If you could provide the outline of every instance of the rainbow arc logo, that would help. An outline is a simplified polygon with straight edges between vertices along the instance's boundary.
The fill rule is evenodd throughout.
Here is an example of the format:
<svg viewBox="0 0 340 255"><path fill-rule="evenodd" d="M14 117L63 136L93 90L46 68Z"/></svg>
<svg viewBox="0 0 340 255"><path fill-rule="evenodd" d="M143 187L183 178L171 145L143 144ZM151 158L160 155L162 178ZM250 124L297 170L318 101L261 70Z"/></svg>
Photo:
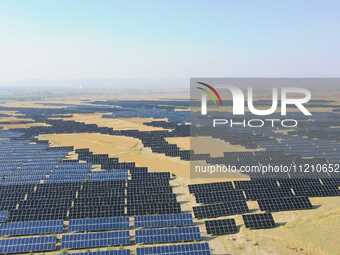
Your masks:
<svg viewBox="0 0 340 255"><path fill-rule="evenodd" d="M216 89L213 86L203 82L196 82L201 86L196 88L206 93L204 94L207 95L208 95L211 101L216 105L222 106L223 103L220 95Z"/></svg>
<svg viewBox="0 0 340 255"><path fill-rule="evenodd" d="M206 115L207 113L207 98L209 95L210 100L216 105L218 106L222 106L223 104L223 102L220 95L216 89L213 86L203 82L197 82L200 86L196 88L202 91L204 93L201 93L201 113L202 115Z"/></svg>

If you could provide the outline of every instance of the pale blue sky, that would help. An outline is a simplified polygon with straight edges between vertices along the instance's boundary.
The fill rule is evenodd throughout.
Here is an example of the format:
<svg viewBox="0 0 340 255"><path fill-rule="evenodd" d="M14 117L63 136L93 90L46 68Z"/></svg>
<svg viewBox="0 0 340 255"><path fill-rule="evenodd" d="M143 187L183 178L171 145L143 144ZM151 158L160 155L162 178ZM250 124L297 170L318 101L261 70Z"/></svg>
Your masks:
<svg viewBox="0 0 340 255"><path fill-rule="evenodd" d="M152 84L164 82L176 85L187 85L190 77L219 76L340 76L340 1L245 1L239 0L229 1L94 1L2 0L0 4L0 85L7 85L15 81L80 81L91 82L128 80L133 84L142 81Z"/></svg>

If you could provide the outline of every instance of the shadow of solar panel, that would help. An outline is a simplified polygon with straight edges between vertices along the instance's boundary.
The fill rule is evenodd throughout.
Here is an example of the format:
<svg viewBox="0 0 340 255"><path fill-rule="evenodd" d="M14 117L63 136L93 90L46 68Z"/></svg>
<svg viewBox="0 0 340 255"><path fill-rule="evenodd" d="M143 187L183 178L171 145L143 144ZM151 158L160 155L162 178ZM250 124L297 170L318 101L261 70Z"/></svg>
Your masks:
<svg viewBox="0 0 340 255"><path fill-rule="evenodd" d="M230 215L248 213L249 209L246 202L247 201L241 200L237 201L232 201L225 203L220 203L208 205L200 206L193 207L194 214L196 218L200 219L205 218L216 218L218 217Z"/></svg>
<svg viewBox="0 0 340 255"><path fill-rule="evenodd" d="M166 246L151 247L141 248L137 248L137 255L156 255L154 254L161 255L181 255L179 254L188 255L211 255L211 252L208 243L197 243L193 244L185 244Z"/></svg>
<svg viewBox="0 0 340 255"><path fill-rule="evenodd" d="M223 191L204 193L195 193L196 201L198 203L209 204L221 202L227 202L232 201L245 200L245 198L242 191L240 190L232 190L228 191Z"/></svg>
<svg viewBox="0 0 340 255"><path fill-rule="evenodd" d="M72 232L95 231L105 230L122 229L129 229L129 217L123 216L121 217L117 216L119 217L112 217L92 218L70 219L69 224L69 231Z"/></svg>
<svg viewBox="0 0 340 255"><path fill-rule="evenodd" d="M130 255L130 250L112 250L108 251L101 251L87 252L73 253L69 253L72 255Z"/></svg>
<svg viewBox="0 0 340 255"><path fill-rule="evenodd" d="M50 236L46 236L44 237L40 237L22 238L14 239L0 240L0 253L3 254L10 254L25 253L36 252L51 251L56 250L56 241L57 243L56 237Z"/></svg>
<svg viewBox="0 0 340 255"><path fill-rule="evenodd" d="M308 197L292 197L288 198L282 198L264 199L258 200L258 202L259 206L262 211L267 211L271 212L280 211L293 210L312 209L313 207Z"/></svg>
<svg viewBox="0 0 340 255"><path fill-rule="evenodd" d="M168 228L164 228L144 229L136 230L136 243L142 244L163 243L167 243L185 241L197 241L201 240L201 237L199 227L194 226L192 227L184 227Z"/></svg>
<svg viewBox="0 0 340 255"><path fill-rule="evenodd" d="M11 222L0 224L0 235L3 236L11 236L28 235L45 234L58 233L62 233L64 229L63 222L63 220L47 220L45 221L27 221L15 222Z"/></svg>
<svg viewBox="0 0 340 255"><path fill-rule="evenodd" d="M135 221L135 226L138 228L159 228L163 227L182 226L188 226L193 225L192 217L191 213L180 213L176 214L170 214L154 215L136 216Z"/></svg>
<svg viewBox="0 0 340 255"><path fill-rule="evenodd" d="M219 220L205 221L205 224L207 231L208 234L215 235L234 234L238 232L238 229L236 223L234 219L222 219L224 220Z"/></svg>
<svg viewBox="0 0 340 255"><path fill-rule="evenodd" d="M276 226L275 222L271 213L264 213L262 214L252 214L242 215L244 222L246 227L252 229L259 229L272 228Z"/></svg>
<svg viewBox="0 0 340 255"><path fill-rule="evenodd" d="M119 231L115 232L100 232L94 233L74 234L62 235L62 249L76 249L96 247L115 246L125 245L129 245L130 243L129 231Z"/></svg>

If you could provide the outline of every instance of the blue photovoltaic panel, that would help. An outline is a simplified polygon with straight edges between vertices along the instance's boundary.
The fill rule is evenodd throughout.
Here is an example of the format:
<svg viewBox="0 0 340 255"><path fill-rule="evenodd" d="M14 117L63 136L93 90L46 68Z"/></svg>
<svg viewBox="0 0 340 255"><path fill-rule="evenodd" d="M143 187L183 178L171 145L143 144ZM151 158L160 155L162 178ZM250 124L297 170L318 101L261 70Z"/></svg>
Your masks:
<svg viewBox="0 0 340 255"><path fill-rule="evenodd" d="M70 255L130 255L130 250L113 250L109 251L100 251L90 252L74 253L70 253Z"/></svg>
<svg viewBox="0 0 340 255"><path fill-rule="evenodd" d="M56 249L56 241L57 243L56 237L52 236L48 236L46 237L41 237L23 238L0 240L0 253L3 254L7 254L26 253L44 251L52 251Z"/></svg>
<svg viewBox="0 0 340 255"><path fill-rule="evenodd" d="M3 236L9 236L28 235L43 234L58 233L62 233L64 228L63 227L63 220L44 220L40 221L27 221L11 222L0 224L0 235Z"/></svg>
<svg viewBox="0 0 340 255"><path fill-rule="evenodd" d="M135 220L135 224L137 228L158 228L162 227L181 226L188 226L193 225L192 217L191 213L180 213L176 214L170 214L152 215L136 216Z"/></svg>
<svg viewBox="0 0 340 255"><path fill-rule="evenodd" d="M118 217L108 217L92 218L70 219L69 226L69 231L72 232L95 231L105 230L118 229L129 229L129 217L122 216L122 217L116 216Z"/></svg>
<svg viewBox="0 0 340 255"><path fill-rule="evenodd" d="M3 222L5 222L7 220L8 216L8 212L6 211L0 211L0 223Z"/></svg>
<svg viewBox="0 0 340 255"><path fill-rule="evenodd" d="M200 231L198 225L193 227L184 227L156 229L146 229L136 230L136 243L146 244L157 243L167 243L185 241L190 241L201 240Z"/></svg>
<svg viewBox="0 0 340 255"><path fill-rule="evenodd" d="M198 243L196 244L184 244L180 245L162 246L155 247L137 248L137 255L156 255L154 254L161 255L211 255L210 249L208 243Z"/></svg>
<svg viewBox="0 0 340 255"><path fill-rule="evenodd" d="M130 243L129 235L129 231L118 231L116 232L101 232L93 233L75 234L63 235L62 240L62 249L78 249L82 248L101 247L110 246L129 245Z"/></svg>

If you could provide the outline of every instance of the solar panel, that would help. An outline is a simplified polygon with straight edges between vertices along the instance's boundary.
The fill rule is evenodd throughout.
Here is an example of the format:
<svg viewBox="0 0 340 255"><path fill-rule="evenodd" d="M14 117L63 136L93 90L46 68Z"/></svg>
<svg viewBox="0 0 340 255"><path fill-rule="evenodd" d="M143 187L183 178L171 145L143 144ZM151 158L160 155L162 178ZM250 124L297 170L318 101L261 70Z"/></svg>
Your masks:
<svg viewBox="0 0 340 255"><path fill-rule="evenodd" d="M278 187L277 182L276 180L272 179L265 178L263 179L253 179L249 181L234 181L234 184L237 189L246 189L263 188L269 188L274 187L272 188Z"/></svg>
<svg viewBox="0 0 340 255"><path fill-rule="evenodd" d="M316 186L321 185L320 180L318 179L299 178L292 178L290 179L280 179L279 182L281 187L289 187L306 186Z"/></svg>
<svg viewBox="0 0 340 255"><path fill-rule="evenodd" d="M46 236L44 237L40 237L22 238L12 239L0 240L0 253L3 254L9 254L26 253L44 251L52 251L56 249L56 241L57 243L56 237L50 236Z"/></svg>
<svg viewBox="0 0 340 255"><path fill-rule="evenodd" d="M196 201L198 203L210 204L214 203L223 202L234 201L241 200L245 200L245 198L242 191L240 190L230 190L228 191L209 192L207 193L195 193Z"/></svg>
<svg viewBox="0 0 340 255"><path fill-rule="evenodd" d="M216 218L218 217L230 215L248 213L249 209L246 202L247 201L241 200L237 201L233 201L225 203L220 203L208 205L200 206L193 207L194 214L196 218L200 219L205 218Z"/></svg>
<svg viewBox="0 0 340 255"><path fill-rule="evenodd" d="M172 193L172 187L170 186L161 186L157 187L147 186L132 186L134 187L129 186L127 189L127 191L128 195L133 194L150 194L167 193Z"/></svg>
<svg viewBox="0 0 340 255"><path fill-rule="evenodd" d="M165 179L161 179L151 178L149 179L137 179L129 180L128 183L128 188L132 188L141 186L144 187L154 187L169 186L169 180Z"/></svg>
<svg viewBox="0 0 340 255"><path fill-rule="evenodd" d="M123 216L119 216L117 217L110 217L90 218L70 219L69 224L69 231L72 232L95 231L105 230L122 229L129 229L129 217Z"/></svg>
<svg viewBox="0 0 340 255"><path fill-rule="evenodd" d="M261 210L264 211L274 212L279 211L293 210L312 209L313 207L308 197L287 197L285 198L280 198L266 199L258 200L258 203Z"/></svg>
<svg viewBox="0 0 340 255"><path fill-rule="evenodd" d="M217 220L205 221L206 229L208 234L215 235L234 234L238 232L238 229L236 223L234 219L223 219L221 220Z"/></svg>
<svg viewBox="0 0 340 255"><path fill-rule="evenodd" d="M135 215L155 214L165 214L180 213L181 211L181 207L179 203L159 204L154 203L156 204L129 204L127 208L127 213L132 216Z"/></svg>
<svg viewBox="0 0 340 255"><path fill-rule="evenodd" d="M197 184L189 185L189 192L192 193L197 193L217 191L233 190L234 188L232 182L219 182L215 183L199 184Z"/></svg>
<svg viewBox="0 0 340 255"><path fill-rule="evenodd" d="M87 252L73 253L69 253L72 255L130 255L130 250L112 250L108 251L101 251Z"/></svg>
<svg viewBox="0 0 340 255"><path fill-rule="evenodd" d="M244 191L248 200L254 200L270 198L274 198L279 197L277 198L284 197L293 197L294 195L291 190L290 188L276 188L278 187L266 188L261 187L259 188L245 189Z"/></svg>
<svg viewBox="0 0 340 255"><path fill-rule="evenodd" d="M154 215L136 216L135 221L135 226L138 228L158 228L162 227L181 226L188 226L193 225L192 217L191 213L180 213L176 214L168 214Z"/></svg>
<svg viewBox="0 0 340 255"><path fill-rule="evenodd" d="M211 255L210 249L208 243L197 243L193 244L183 244L179 245L163 246L153 247L137 248L137 255L156 255L154 254L161 255L182 255L180 254L187 255Z"/></svg>
<svg viewBox="0 0 340 255"><path fill-rule="evenodd" d="M74 219L83 218L89 218L108 217L119 216L123 216L125 215L124 210L124 206L118 207L114 207L111 205L107 206L96 207L85 207L71 208L70 211L69 217Z"/></svg>
<svg viewBox="0 0 340 255"><path fill-rule="evenodd" d="M201 240L201 237L199 227L194 226L192 227L182 227L168 228L164 228L144 229L136 230L136 243L142 244L163 243L167 243L185 241L197 241Z"/></svg>
<svg viewBox="0 0 340 255"><path fill-rule="evenodd" d="M6 211L0 211L0 223L3 222L5 222L7 220L8 216L8 212Z"/></svg>
<svg viewBox="0 0 340 255"><path fill-rule="evenodd" d="M64 229L63 224L63 220L47 220L43 221L27 221L11 222L0 224L0 235L3 236L8 236L29 235L43 234L58 233L62 233Z"/></svg>
<svg viewBox="0 0 340 255"><path fill-rule="evenodd" d="M116 232L98 232L94 233L74 234L62 235L62 249L76 249L96 247L116 246L125 245L130 245L129 235L129 231L118 231Z"/></svg>
<svg viewBox="0 0 340 255"><path fill-rule="evenodd" d="M170 193L159 193L157 194L151 194L137 195L129 194L129 196L127 198L127 203L130 204L143 204L147 203L151 204L156 203L173 203L177 202L177 199L176 194Z"/></svg>
<svg viewBox="0 0 340 255"><path fill-rule="evenodd" d="M272 228L276 226L275 222L271 213L263 213L261 214L252 214L242 215L244 222L246 227L252 229L259 229Z"/></svg>
<svg viewBox="0 0 340 255"><path fill-rule="evenodd" d="M301 186L293 187L294 192L296 196L319 197L338 196L340 196L340 190L334 185L319 185L315 186L313 185L311 186Z"/></svg>

